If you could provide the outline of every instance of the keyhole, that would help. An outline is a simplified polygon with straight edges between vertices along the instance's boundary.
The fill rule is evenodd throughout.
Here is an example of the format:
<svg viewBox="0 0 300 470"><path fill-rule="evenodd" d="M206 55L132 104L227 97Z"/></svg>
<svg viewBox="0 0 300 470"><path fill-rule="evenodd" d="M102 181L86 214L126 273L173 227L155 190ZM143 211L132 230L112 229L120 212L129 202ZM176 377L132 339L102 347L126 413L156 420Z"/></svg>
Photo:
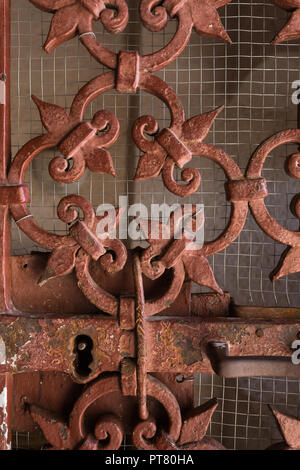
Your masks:
<svg viewBox="0 0 300 470"><path fill-rule="evenodd" d="M92 351L93 347L93 341L89 336L85 335L80 335L76 337L74 351L76 355L76 358L74 362L75 369L78 375L85 377L87 377L91 372L89 365L92 363L93 359Z"/></svg>

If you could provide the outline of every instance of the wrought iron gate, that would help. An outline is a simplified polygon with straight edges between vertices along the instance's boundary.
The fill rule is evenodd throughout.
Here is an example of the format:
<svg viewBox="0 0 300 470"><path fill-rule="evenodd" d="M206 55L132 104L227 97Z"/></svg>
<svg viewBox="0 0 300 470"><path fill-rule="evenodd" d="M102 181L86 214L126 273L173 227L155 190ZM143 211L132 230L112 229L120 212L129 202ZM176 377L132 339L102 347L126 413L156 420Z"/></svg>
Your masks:
<svg viewBox="0 0 300 470"><path fill-rule="evenodd" d="M52 85L65 88L57 96L56 104L47 99L46 80L42 84L41 97L33 97L45 130L41 133L35 117L28 119L22 111L22 92L18 93L19 135L30 133L34 136L17 150L10 164L10 107L10 62L10 1L1 0L1 143L2 170L1 177L1 307L0 336L2 408L1 448L10 447L12 429L18 433L31 431L38 425L51 447L62 449L119 449L125 439L138 449L221 449L224 445L206 434L218 402L212 399L193 409L193 374L215 374L227 378L262 376L300 378L299 367L291 362L292 346L297 346L300 332L297 294L292 308L275 309L234 306L229 297L235 297L234 288L224 293L222 283L217 281L207 258L227 251L237 258L235 239L246 232L248 206L257 223L267 236L288 247L274 275L274 280L298 271L299 232L284 228L267 205L270 184L262 173L268 163L267 156L283 144L299 143L299 129L284 130L267 139L253 154L245 171L221 146L209 143L212 126L217 124L224 110L214 105L200 114L193 104L191 67L179 66L175 73L185 72L189 113L185 116L184 107L168 80L169 68L181 53L182 61L193 31L231 42L217 15L226 2L202 2L200 11L198 0L141 1L138 8L135 2L122 0L98 1L89 0L31 1L40 9L54 14L45 47L50 56L77 33L88 54L78 62L78 80L83 85L72 92L66 82ZM165 185L164 202L193 202L187 215L181 206L171 216L171 234L166 235L166 222L139 220L140 227L147 233L148 247L134 247L120 237L103 238L101 230L108 225L113 231L125 221L122 210L108 212L105 218L94 210L101 203L117 204L116 195L125 194L133 203L148 195L148 204L155 202L155 189ZM209 175L209 165L201 175L195 163L202 159L217 163L225 173L226 206L222 201L221 218L229 223L214 239L195 249L195 223L202 230L205 218L218 219L198 209L199 188L219 174ZM273 410L282 427L287 447L299 447L299 421ZM143 43L138 51L132 36L124 34L115 52L109 44L110 34L123 32L132 14L136 24L134 33ZM33 253L11 256L11 236L15 239L22 231L32 242L24 241ZM44 196L48 189L44 161L55 184L50 209ZM291 176L298 178L298 154L294 149L286 165ZM191 282L213 289L214 293L195 293ZM40 19L30 23L24 15L29 39ZM291 36L279 35L276 42L298 36L297 21ZM41 64L36 64L30 75L37 84ZM141 91L150 95L144 106L148 113L137 113L145 96ZM163 42L159 53L153 42L157 34ZM109 34L100 35L96 28L102 23ZM53 72L53 59L49 59L45 74ZM152 95L161 100L163 106L153 106ZM34 7L27 2L22 3L33 16ZM293 210L298 217L299 204L293 199ZM110 192L113 176L119 188ZM188 214L188 234L182 229ZM119 141L127 144L128 158L125 153ZM70 59L77 61L77 45ZM40 177L45 185L44 191L39 191ZM193 35L193 45L198 44L199 36ZM140 26L140 18L151 34ZM53 206L59 218L53 218ZM37 244L45 250L36 252ZM21 75L18 89L23 87ZM202 82L196 79L198 90Z"/></svg>

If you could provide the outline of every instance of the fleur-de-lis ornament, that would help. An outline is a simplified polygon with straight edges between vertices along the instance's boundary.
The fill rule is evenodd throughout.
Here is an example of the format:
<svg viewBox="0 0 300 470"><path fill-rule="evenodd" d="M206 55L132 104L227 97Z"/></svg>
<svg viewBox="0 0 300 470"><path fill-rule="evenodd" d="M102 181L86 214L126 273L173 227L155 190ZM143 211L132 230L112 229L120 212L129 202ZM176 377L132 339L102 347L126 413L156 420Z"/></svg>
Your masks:
<svg viewBox="0 0 300 470"><path fill-rule="evenodd" d="M70 415L69 423L52 411L46 410L34 405L30 405L29 408L31 416L41 429L45 437L51 446L51 450L68 450L72 449L81 450L106 450L119 449L122 442L124 430L120 419L116 416L107 414L99 417L93 431L85 435L82 432L78 443L78 437L76 431L78 427L74 421L74 415ZM161 430L153 443L152 448L159 450L226 450L219 442L212 438L205 436L214 412L218 405L216 398L211 400L195 408L190 412L184 415L179 437L176 443L165 431ZM135 441L135 429L133 432L133 441Z"/></svg>
<svg viewBox="0 0 300 470"><path fill-rule="evenodd" d="M100 18L106 29L111 33L117 33L121 31L126 27L128 20L128 8L125 0L29 0L36 6L42 10L54 13L47 39L44 45L44 49L49 53L56 47L66 41L74 37L76 33L83 34L92 31L92 22ZM114 8L118 10L118 14L116 16Z"/></svg>
<svg viewBox="0 0 300 470"><path fill-rule="evenodd" d="M213 272L206 258L201 255L202 236L197 243L197 234L203 230L204 218L203 210L197 210L197 206L192 206L192 209L186 213L184 206L180 206L177 210L171 213L169 224L165 225L159 221L139 219L141 229L144 233L150 246L141 254L141 264L144 274L149 278L154 280L162 276L165 270L172 268L177 265L182 264L189 279L200 285L208 287L212 289L222 296L223 292L216 282Z"/></svg>
<svg viewBox="0 0 300 470"><path fill-rule="evenodd" d="M110 112L105 110L98 111L94 116L91 122L83 122L79 124L68 134L69 131L72 126L70 115L62 108L56 105L47 103L33 96L33 99L39 110L42 122L44 127L50 134L59 135L67 134L60 142L58 146L58 151L65 157L59 156L55 157L50 163L49 170L51 177L60 183L71 183L79 180L84 174L86 167L91 171L97 173L104 173L116 176L111 155L106 149L116 142L119 136L120 130L119 120ZM72 159L72 165L69 164Z"/></svg>
<svg viewBox="0 0 300 470"><path fill-rule="evenodd" d="M109 236L110 232L104 232L109 237L102 239L102 234L97 232L97 226L99 222L104 216L97 216L94 212L93 208L90 203L80 196L71 195L73 196L67 196L60 201L57 211L61 220L69 224L73 223L69 230L69 236L68 243L63 243L52 251L43 274L39 280L39 285L42 286L51 279L69 274L75 267L78 256L81 251L85 252L92 259L99 262L103 269L109 272L114 272L123 268L127 259L127 252L122 242ZM112 222L107 225L111 231L115 229L119 223L120 212L118 209L115 211L107 212L106 219L108 221L110 217ZM84 220L78 220L78 210L72 209L72 207L80 208L84 214ZM106 251L114 251L116 259L113 262L111 254Z"/></svg>
<svg viewBox="0 0 300 470"><path fill-rule="evenodd" d="M201 149L200 145L208 133L215 119L222 110L223 106L213 111L194 117L186 121L181 126L174 122L170 127L158 132L158 122L151 116L142 116L135 121L132 132L133 138L136 144L144 153L140 158L137 170L135 176L135 181L157 177L161 171L165 186L172 192L181 197L193 194L198 188L200 184L201 178L198 170L191 168L184 169L182 173L182 179L189 184L184 185L180 185L174 180L173 173L175 165L181 169L186 163L191 161L193 155L201 155ZM154 137L153 142L144 136L144 132Z"/></svg>
<svg viewBox="0 0 300 470"><path fill-rule="evenodd" d="M191 15L191 20L195 29L198 34L214 37L218 37L227 42L231 43L231 40L223 26L220 18L217 9L228 4L232 0L166 0L160 5L158 0L142 0L140 6L141 16L146 27L152 31L158 31L165 27L167 20L166 10L172 18L176 15L185 7L187 7L187 12Z"/></svg>

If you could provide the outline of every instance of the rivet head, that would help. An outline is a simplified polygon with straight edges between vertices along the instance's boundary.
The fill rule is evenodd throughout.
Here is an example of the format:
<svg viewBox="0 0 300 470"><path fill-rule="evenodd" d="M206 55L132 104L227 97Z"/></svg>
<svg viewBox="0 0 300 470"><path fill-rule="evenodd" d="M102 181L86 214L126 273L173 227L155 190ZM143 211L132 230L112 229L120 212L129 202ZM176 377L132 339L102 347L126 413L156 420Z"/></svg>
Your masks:
<svg viewBox="0 0 300 470"><path fill-rule="evenodd" d="M255 333L257 337L261 337L265 335L264 334L263 329L259 328L258 328Z"/></svg>
<svg viewBox="0 0 300 470"><path fill-rule="evenodd" d="M180 383L184 382L184 376L181 374L180 374L176 376L176 382Z"/></svg>

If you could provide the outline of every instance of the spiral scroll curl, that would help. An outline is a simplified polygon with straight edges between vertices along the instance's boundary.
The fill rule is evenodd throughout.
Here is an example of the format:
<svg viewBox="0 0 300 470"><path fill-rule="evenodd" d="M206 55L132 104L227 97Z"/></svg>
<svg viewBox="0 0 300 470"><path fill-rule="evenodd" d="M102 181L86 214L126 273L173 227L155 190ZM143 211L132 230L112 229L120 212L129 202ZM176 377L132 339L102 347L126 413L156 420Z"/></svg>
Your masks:
<svg viewBox="0 0 300 470"><path fill-rule="evenodd" d="M88 228L92 228L95 222L95 213L93 208L89 201L81 196L74 195L70 195L63 198L59 203L57 208L57 212L60 219L65 223L70 224L74 222L79 219L79 211L81 210L83 214L84 219L83 219Z"/></svg>
<svg viewBox="0 0 300 470"><path fill-rule="evenodd" d="M127 4L125 0L103 0L106 7L100 14L101 21L106 30L111 33L116 34L123 31L126 27L129 19L128 8Z"/></svg>
<svg viewBox="0 0 300 470"><path fill-rule="evenodd" d="M171 158L167 158L166 162L162 171L162 175L163 181L168 190L174 194L180 197L186 197L193 194L198 190L201 183L201 177L200 173L197 169L193 168L187 168L181 171L181 176L182 180L188 184L184 185L178 184L174 177L175 163Z"/></svg>
<svg viewBox="0 0 300 470"><path fill-rule="evenodd" d="M161 0L141 0L139 10L140 8L140 15L143 22L146 27L150 30L154 32L158 32L165 28L167 24L168 18L166 7L161 5Z"/></svg>
<svg viewBox="0 0 300 470"><path fill-rule="evenodd" d="M111 156L109 152L104 149L111 146L118 139L120 132L120 127L118 119L110 112L105 110L101 110L96 113L91 123L85 122L80 124L68 135L63 140L59 145L58 149L65 157L56 157L49 163L49 173L54 180L60 183L72 183L79 180L83 175L87 166L90 171L97 173L107 173L116 176ZM69 164L73 162L72 166Z"/></svg>
<svg viewBox="0 0 300 470"><path fill-rule="evenodd" d="M250 208L254 218L264 232L273 239L281 243L290 246L283 254L276 269L271 274L271 279L274 281L288 274L300 271L300 232L286 229L273 218L266 207L264 199L250 200ZM265 161L273 150L284 144L291 143L300 143L300 129L289 129L278 133L266 140L262 145L258 147L251 160L247 172L247 178L253 178L260 177L262 173ZM300 161L299 154L293 154L288 159L286 167L292 177L299 178L299 165ZM291 210L300 219L300 199L298 195L292 199Z"/></svg>
<svg viewBox="0 0 300 470"><path fill-rule="evenodd" d="M100 379L95 383L89 386L76 403L71 414L70 427L70 431L74 441L79 443L83 440L86 434L84 426L84 415L89 406L97 400L109 394L116 392L121 392L119 378L116 374L106 378ZM175 397L167 387L157 379L148 374L147 377L147 394L159 402L164 408L168 415L169 423L166 430L169 436L176 442L179 438L182 422L180 407ZM137 449L156 449L155 442L157 427L153 419L149 421L145 421L138 424L133 431L133 441ZM108 432L111 440L107 445L111 445L117 441L121 445L122 428L117 417L106 416L100 418L96 425L95 434L103 440ZM153 439L153 442L148 442L148 439Z"/></svg>
<svg viewBox="0 0 300 470"><path fill-rule="evenodd" d="M98 442L97 449L102 450L118 450L123 442L124 432L123 425L121 421L116 415L102 415L98 420L95 426L94 433L95 437Z"/></svg>

